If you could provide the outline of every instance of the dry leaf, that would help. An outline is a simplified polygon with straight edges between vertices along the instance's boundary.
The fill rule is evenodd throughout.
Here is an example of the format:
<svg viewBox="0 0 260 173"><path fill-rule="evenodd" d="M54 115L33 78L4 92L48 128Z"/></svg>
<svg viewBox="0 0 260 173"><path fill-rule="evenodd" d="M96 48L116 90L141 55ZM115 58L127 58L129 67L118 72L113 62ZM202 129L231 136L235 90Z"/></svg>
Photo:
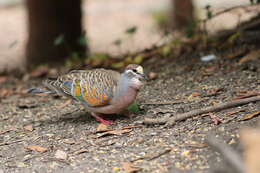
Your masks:
<svg viewBox="0 0 260 173"><path fill-rule="evenodd" d="M7 88L2 88L0 91L0 98L3 98L14 94L14 93L13 89Z"/></svg>
<svg viewBox="0 0 260 173"><path fill-rule="evenodd" d="M70 99L68 100L62 104L58 106L57 105L57 109L63 109L64 108L72 103L72 100Z"/></svg>
<svg viewBox="0 0 260 173"><path fill-rule="evenodd" d="M217 66L213 66L209 67L203 70L203 74L206 75L207 75L211 74L215 72L217 68Z"/></svg>
<svg viewBox="0 0 260 173"><path fill-rule="evenodd" d="M123 162L122 165L124 169L127 173L135 173L139 171L141 169L137 167L132 164L133 163L127 162Z"/></svg>
<svg viewBox="0 0 260 173"><path fill-rule="evenodd" d="M75 152L74 151L74 155L78 155L83 153L90 152L86 149L81 149L79 150Z"/></svg>
<svg viewBox="0 0 260 173"><path fill-rule="evenodd" d="M128 133L132 131L132 129L120 129L118 130L114 130L108 131L104 133L102 133L102 134L98 136L98 138L110 135L118 135L119 136L123 134Z"/></svg>
<svg viewBox="0 0 260 173"><path fill-rule="evenodd" d="M222 88L215 88L210 90L206 93L211 96L217 95L222 89L223 91L223 88Z"/></svg>
<svg viewBox="0 0 260 173"><path fill-rule="evenodd" d="M74 140L70 139L65 139L63 142L66 144L72 145L76 143Z"/></svg>
<svg viewBox="0 0 260 173"><path fill-rule="evenodd" d="M215 125L217 125L221 123L222 121L218 116L212 113L207 114L210 116Z"/></svg>
<svg viewBox="0 0 260 173"><path fill-rule="evenodd" d="M124 129L130 129L137 128L141 128L143 126L131 125L133 126L128 126L121 128Z"/></svg>
<svg viewBox="0 0 260 173"><path fill-rule="evenodd" d="M241 121L247 120L251 119L256 116L260 114L260 111L256 112L248 114L247 114L243 117L239 120Z"/></svg>
<svg viewBox="0 0 260 173"><path fill-rule="evenodd" d="M42 93L39 93L35 94L35 95L44 97L49 95L50 94Z"/></svg>
<svg viewBox="0 0 260 173"><path fill-rule="evenodd" d="M242 109L238 110L230 112L227 113L227 116L230 116L236 114L240 112L245 112L245 109Z"/></svg>
<svg viewBox="0 0 260 173"><path fill-rule="evenodd" d="M243 57L242 57L238 63L240 65L248 61L260 58L260 50L255 50L253 51L252 51Z"/></svg>
<svg viewBox="0 0 260 173"><path fill-rule="evenodd" d="M112 129L110 129L109 130L108 125L106 125L101 123L101 124L98 125L96 132L103 132L112 131Z"/></svg>
<svg viewBox="0 0 260 173"><path fill-rule="evenodd" d="M24 126L24 129L31 132L34 130L32 125L31 124L29 125Z"/></svg>
<svg viewBox="0 0 260 173"><path fill-rule="evenodd" d="M34 151L41 152L42 153L47 151L48 149L40 146L34 145L30 145L32 146L27 146L26 149Z"/></svg>
<svg viewBox="0 0 260 173"><path fill-rule="evenodd" d="M197 97L201 95L199 92L194 92L193 94L192 92L192 97Z"/></svg>
<svg viewBox="0 0 260 173"><path fill-rule="evenodd" d="M50 69L46 66L41 66L39 67L30 73L30 76L33 77L43 77L47 75L49 70Z"/></svg>
<svg viewBox="0 0 260 173"><path fill-rule="evenodd" d="M10 129L6 130L2 130L0 131L0 135L3 134L4 134L11 131Z"/></svg>

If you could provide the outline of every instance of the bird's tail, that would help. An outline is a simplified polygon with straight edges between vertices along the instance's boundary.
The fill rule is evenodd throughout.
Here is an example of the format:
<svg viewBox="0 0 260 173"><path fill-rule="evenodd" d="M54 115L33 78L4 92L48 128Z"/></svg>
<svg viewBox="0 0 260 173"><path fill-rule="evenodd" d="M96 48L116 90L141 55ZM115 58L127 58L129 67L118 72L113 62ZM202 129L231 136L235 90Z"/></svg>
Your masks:
<svg viewBox="0 0 260 173"><path fill-rule="evenodd" d="M43 83L46 88L47 89L35 88L31 88L27 91L28 93L37 94L42 94L40 93L49 94L55 94L59 93L58 88L56 85L56 79L49 78L51 79L44 80Z"/></svg>
<svg viewBox="0 0 260 173"><path fill-rule="evenodd" d="M48 90L46 90L38 88L31 88L26 92L34 94L40 94L42 93L47 94L55 94L55 92Z"/></svg>

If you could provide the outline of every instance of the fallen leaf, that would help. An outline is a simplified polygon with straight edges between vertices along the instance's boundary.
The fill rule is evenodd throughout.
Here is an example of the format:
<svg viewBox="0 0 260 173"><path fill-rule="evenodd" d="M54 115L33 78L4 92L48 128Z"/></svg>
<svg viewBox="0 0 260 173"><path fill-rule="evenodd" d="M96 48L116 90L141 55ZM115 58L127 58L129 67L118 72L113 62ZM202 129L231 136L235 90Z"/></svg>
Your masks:
<svg viewBox="0 0 260 173"><path fill-rule="evenodd" d="M128 133L132 131L132 129L117 129L119 130L114 130L108 131L104 133L103 132L100 136L99 134L98 137L96 138L98 138L110 135L118 135L119 136L123 134Z"/></svg>
<svg viewBox="0 0 260 173"><path fill-rule="evenodd" d="M110 131L113 129L109 129L108 126L109 125L102 124L102 123L98 125L96 132L105 132Z"/></svg>
<svg viewBox="0 0 260 173"><path fill-rule="evenodd" d="M57 105L57 109L62 109L71 104L72 103L72 99L70 99L68 100L62 104L58 106Z"/></svg>
<svg viewBox="0 0 260 173"><path fill-rule="evenodd" d="M207 114L210 116L214 124L217 125L221 123L222 121L218 116L212 113Z"/></svg>
<svg viewBox="0 0 260 173"><path fill-rule="evenodd" d="M255 50L253 51L252 51L243 57L242 57L238 63L240 65L248 61L260 58L260 50Z"/></svg>
<svg viewBox="0 0 260 173"><path fill-rule="evenodd" d="M81 149L79 150L75 152L74 151L74 155L78 155L83 153L90 152L86 149Z"/></svg>
<svg viewBox="0 0 260 173"><path fill-rule="evenodd" d="M212 67L209 67L205 69L204 68L202 72L203 74L204 75L210 75L214 73L217 69L219 67L215 66L210 66Z"/></svg>
<svg viewBox="0 0 260 173"><path fill-rule="evenodd" d="M139 55L135 57L133 61L135 61L133 63L137 64L141 64L143 61L144 57L141 55Z"/></svg>
<svg viewBox="0 0 260 173"><path fill-rule="evenodd" d="M254 117L258 115L260 115L260 111L256 112L248 114L247 114L243 117L239 120L241 121L248 120L253 118Z"/></svg>
<svg viewBox="0 0 260 173"><path fill-rule="evenodd" d="M135 173L141 170L141 169L133 165L132 163L128 162L123 162L122 165L124 169L127 173Z"/></svg>
<svg viewBox="0 0 260 173"><path fill-rule="evenodd" d="M260 95L260 92L258 91L248 91L242 90L244 91L239 91L238 95L236 95L238 96L233 99L236 100L252 97L255 96Z"/></svg>
<svg viewBox="0 0 260 173"><path fill-rule="evenodd" d="M142 126L133 125L131 126L124 127L121 129L130 129L137 128L141 128Z"/></svg>
<svg viewBox="0 0 260 173"><path fill-rule="evenodd" d="M223 90L223 88L215 88L210 90L207 92L208 97L209 96L214 96L218 94L219 92Z"/></svg>
<svg viewBox="0 0 260 173"><path fill-rule="evenodd" d="M227 113L227 116L230 116L236 114L240 112L245 112L245 109L242 109L238 110L230 112Z"/></svg>
<svg viewBox="0 0 260 173"><path fill-rule="evenodd" d="M67 153L61 150L57 150L55 154L55 158L65 160L67 159Z"/></svg>
<svg viewBox="0 0 260 173"><path fill-rule="evenodd" d="M3 134L4 134L11 131L10 129L6 130L2 130L0 131L0 135Z"/></svg>
<svg viewBox="0 0 260 173"><path fill-rule="evenodd" d="M66 144L72 145L76 143L74 140L70 139L65 139L63 142Z"/></svg>
<svg viewBox="0 0 260 173"><path fill-rule="evenodd" d="M24 126L24 129L31 132L34 130L32 125L31 124L29 125Z"/></svg>
<svg viewBox="0 0 260 173"><path fill-rule="evenodd" d="M50 94L42 93L38 93L34 95L45 97L49 95Z"/></svg>
<svg viewBox="0 0 260 173"><path fill-rule="evenodd" d="M199 92L194 92L193 94L192 92L192 97L197 97L201 95Z"/></svg>
<svg viewBox="0 0 260 173"><path fill-rule="evenodd" d="M13 89L7 88L2 88L0 91L0 98L2 98L13 95L14 93Z"/></svg>
<svg viewBox="0 0 260 173"><path fill-rule="evenodd" d="M33 151L41 152L42 153L47 151L48 149L40 146L34 145L30 145L32 146L27 146L26 149Z"/></svg>
<svg viewBox="0 0 260 173"><path fill-rule="evenodd" d="M125 66L125 63L123 62L117 62L119 63L114 63L110 66L112 67L116 69L117 69L121 68Z"/></svg>
<svg viewBox="0 0 260 173"><path fill-rule="evenodd" d="M31 75L29 76L34 77L43 77L47 75L49 70L50 69L46 66L41 66L37 68L29 74Z"/></svg>

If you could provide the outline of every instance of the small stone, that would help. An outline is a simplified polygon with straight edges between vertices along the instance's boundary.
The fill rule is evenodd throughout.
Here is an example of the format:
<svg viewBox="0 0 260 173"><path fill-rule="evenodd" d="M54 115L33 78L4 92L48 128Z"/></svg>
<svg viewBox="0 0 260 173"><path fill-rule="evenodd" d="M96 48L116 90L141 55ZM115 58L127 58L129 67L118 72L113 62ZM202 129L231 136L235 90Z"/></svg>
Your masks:
<svg viewBox="0 0 260 173"><path fill-rule="evenodd" d="M65 160L67 159L67 153L61 150L57 150L55 154L55 158Z"/></svg>
<svg viewBox="0 0 260 173"><path fill-rule="evenodd" d="M226 130L225 129L223 125L222 127L219 127L218 130L222 132Z"/></svg>
<svg viewBox="0 0 260 173"><path fill-rule="evenodd" d="M22 162L18 162L17 165L17 167L22 168L24 168L28 166L26 164Z"/></svg>
<svg viewBox="0 0 260 173"><path fill-rule="evenodd" d="M149 79L153 80L157 78L158 74L157 76L157 73L153 72L150 72L148 75Z"/></svg>
<svg viewBox="0 0 260 173"><path fill-rule="evenodd" d="M236 142L233 137L228 143L230 145L237 143Z"/></svg>

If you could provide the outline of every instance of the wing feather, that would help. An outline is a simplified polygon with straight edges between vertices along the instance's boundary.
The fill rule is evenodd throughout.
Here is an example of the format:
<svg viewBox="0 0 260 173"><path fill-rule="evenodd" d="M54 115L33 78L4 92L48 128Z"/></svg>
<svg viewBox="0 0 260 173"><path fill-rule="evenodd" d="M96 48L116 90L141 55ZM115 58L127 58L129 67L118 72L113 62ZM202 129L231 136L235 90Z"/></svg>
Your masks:
<svg viewBox="0 0 260 173"><path fill-rule="evenodd" d="M59 84L60 82L60 87L64 93L65 93L75 98L90 107L104 106L105 105L110 104L114 95L115 88L117 87L119 78L120 77L120 73L110 70L100 69L96 69L94 70L78 71L74 71L71 73L69 73L58 78Z"/></svg>

